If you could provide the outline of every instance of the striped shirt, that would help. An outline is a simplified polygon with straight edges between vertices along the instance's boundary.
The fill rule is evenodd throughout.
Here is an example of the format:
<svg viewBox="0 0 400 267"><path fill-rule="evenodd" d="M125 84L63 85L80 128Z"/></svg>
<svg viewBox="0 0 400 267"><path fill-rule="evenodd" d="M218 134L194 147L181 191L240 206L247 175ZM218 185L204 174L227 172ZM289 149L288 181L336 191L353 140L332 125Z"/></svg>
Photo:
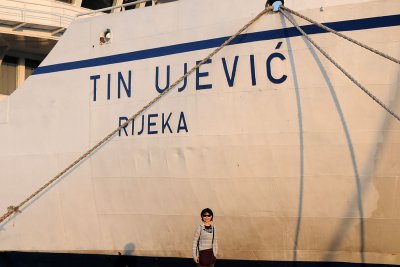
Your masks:
<svg viewBox="0 0 400 267"><path fill-rule="evenodd" d="M218 248L217 241L217 236L215 227L213 226L209 229L206 228L204 224L199 224L201 225L197 226L194 233L192 250L193 252L193 258L198 257L199 253L199 251L212 248L215 256L217 255Z"/></svg>

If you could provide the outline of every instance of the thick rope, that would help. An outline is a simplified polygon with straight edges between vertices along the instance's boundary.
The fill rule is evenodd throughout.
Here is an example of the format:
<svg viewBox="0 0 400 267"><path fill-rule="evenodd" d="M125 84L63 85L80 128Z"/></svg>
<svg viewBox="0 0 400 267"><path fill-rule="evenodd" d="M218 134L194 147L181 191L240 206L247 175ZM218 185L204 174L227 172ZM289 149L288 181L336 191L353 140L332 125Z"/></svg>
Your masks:
<svg viewBox="0 0 400 267"><path fill-rule="evenodd" d="M261 17L268 12L272 10L272 7L266 8L251 20L236 33L224 42L221 46L217 48L205 58L201 61L175 82L171 86L165 90L141 109L135 114L129 118L126 122L106 136L99 142L76 160L66 168L45 184L35 192L19 204L16 206L10 206L7 211L4 215L0 217L0 223L1 223L13 214L19 212L22 206L23 206L34 198L49 186L73 168L79 163L90 155L101 146L109 140L119 131L123 128L127 127L133 120L168 93L186 78L190 75L227 45L240 34L252 25L256 21Z"/></svg>
<svg viewBox="0 0 400 267"><path fill-rule="evenodd" d="M325 30L343 38L357 45L385 58L394 62L398 64L400 64L400 59L397 59L380 51L370 47L360 42L330 28L297 12L291 9L284 6L280 6L280 8L293 14L303 19L308 21L321 28Z"/></svg>
<svg viewBox="0 0 400 267"><path fill-rule="evenodd" d="M375 96L370 92L361 84L345 70L335 61L317 44L304 32L292 18L286 14L282 7L279 10L297 29L298 30L302 33L305 38L312 44L333 64L344 74L354 83L361 89L371 98L395 118L399 121L400 121L400 116L395 113Z"/></svg>

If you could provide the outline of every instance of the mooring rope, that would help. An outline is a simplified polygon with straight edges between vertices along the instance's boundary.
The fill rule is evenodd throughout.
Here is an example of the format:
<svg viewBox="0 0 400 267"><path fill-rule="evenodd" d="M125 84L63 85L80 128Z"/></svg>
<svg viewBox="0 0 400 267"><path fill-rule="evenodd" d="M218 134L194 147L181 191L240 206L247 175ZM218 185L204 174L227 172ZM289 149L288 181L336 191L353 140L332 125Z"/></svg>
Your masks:
<svg viewBox="0 0 400 267"><path fill-rule="evenodd" d="M357 45L374 53L394 62L398 64L400 64L400 59L397 59L378 50L370 47L354 39L334 30L322 24L291 9L284 6L280 6L280 8L293 14L303 19L308 21L321 28L327 31L343 38Z"/></svg>
<svg viewBox="0 0 400 267"><path fill-rule="evenodd" d="M279 12L285 16L297 29L297 30L301 32L303 36L331 62L333 64L344 74L355 84L361 89L371 98L395 118L399 121L400 121L400 116L393 111L375 96L370 92L360 83L342 67L334 60L330 57L328 53L324 50L308 36L294 20L289 16L288 16L284 10L284 9L286 9L281 6L279 10Z"/></svg>
<svg viewBox="0 0 400 267"><path fill-rule="evenodd" d="M0 224L9 217L15 213L18 213L23 206L34 198L49 186L59 179L83 160L90 155L97 149L105 143L114 136L117 132L126 127L138 116L159 100L174 88L181 82L195 71L207 61L211 58L230 43L234 39L249 27L261 17L268 12L272 11L272 7L267 7L262 11L239 30L233 35L225 41L222 45L217 48L195 66L186 73L169 87L147 104L135 114L129 118L126 122L106 136L94 146L82 155L66 168L59 173L40 188L22 202L16 206L12 206L8 207L7 212L0 217Z"/></svg>

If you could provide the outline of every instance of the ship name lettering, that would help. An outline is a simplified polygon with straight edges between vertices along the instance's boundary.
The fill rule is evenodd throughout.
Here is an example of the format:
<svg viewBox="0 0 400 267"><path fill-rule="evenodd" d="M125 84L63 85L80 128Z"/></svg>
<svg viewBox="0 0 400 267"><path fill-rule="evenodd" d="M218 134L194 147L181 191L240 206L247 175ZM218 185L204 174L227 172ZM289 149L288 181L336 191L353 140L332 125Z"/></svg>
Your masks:
<svg viewBox="0 0 400 267"><path fill-rule="evenodd" d="M236 75L238 72L238 65L248 64L250 69L250 77L248 78L251 82L252 87L257 85L257 78L256 59L254 53L248 56L249 63L245 63L245 61L241 60L244 56L237 55L232 59L228 59L225 57L221 57L221 63L227 84L229 87L233 87L235 83ZM272 70L274 67L276 70L278 64L285 61L286 59L285 55L277 51L281 48L283 42L279 41L275 48L275 51L266 57L265 66L265 73L268 80L274 84L282 84L287 80L288 76L285 74L277 74L277 71ZM201 90L212 89L213 85L210 79L211 74L209 70L216 70L210 66L214 64L212 59L207 59L195 72L195 90ZM171 72L174 72L170 64L163 66L155 66L155 88L158 93L164 92L171 84ZM188 77L185 77L181 83L181 85L178 89L178 92L182 92L186 87L188 83ZM188 63L184 63L183 68L183 72L180 70L179 76L188 73ZM196 61L196 65L200 63L202 61Z"/></svg>
<svg viewBox="0 0 400 267"><path fill-rule="evenodd" d="M286 60L286 58L283 54L276 52L274 52L267 58L266 65L268 79L273 83L276 84L280 84L286 81L287 77L287 75L283 75L279 78L275 78L272 74L272 70L271 63L273 59L277 58L281 60L282 61ZM281 47L282 43L283 42L279 42L276 47L276 49L279 49Z"/></svg>
<svg viewBox="0 0 400 267"><path fill-rule="evenodd" d="M256 58L254 54L246 56L237 55L231 58L223 57L216 63L211 59L204 61L202 65L195 70L194 79L194 86L196 91L213 89L214 86L212 82L215 78L212 72L218 71L214 64L218 64L223 72L226 82L229 87L234 87L238 72L244 71L244 67L249 67L249 75L247 78L248 82L252 86L257 86L258 79L257 74L260 75L262 72L257 73L257 69ZM116 75L110 73L101 75L97 74L89 76L93 90L93 96L92 101L95 102L100 99L110 100L114 98L120 99L125 98L132 98L133 92L133 71L129 70L125 72L118 71ZM279 64L283 64L286 59L285 55L278 51L282 45L281 40L276 46L274 52L265 56L265 69L263 72L267 80L274 84L282 84L287 80L288 76L284 73L280 73L283 68L279 68ZM184 75L188 72L188 63L183 63L183 67L174 72L172 66L168 64L160 66L155 66L155 78L154 83L156 91L161 94L171 86L172 77ZM177 92L181 92L185 90L188 84L188 77L184 77L178 86ZM152 121L157 118L150 117L150 128L153 128ZM246 75L240 75L239 79L246 79ZM112 92L113 87L118 92ZM202 61L195 61L196 65ZM150 129L150 135L154 131Z"/></svg>
<svg viewBox="0 0 400 267"><path fill-rule="evenodd" d="M226 60L225 58L222 58L222 61L226 78L228 83L229 87L233 87L236 73L237 65L239 58L239 56L235 56L234 62L233 65L231 74L229 74L229 73Z"/></svg>
<svg viewBox="0 0 400 267"><path fill-rule="evenodd" d="M117 86L118 90L117 93L117 97L118 99L122 98L122 93L120 92L124 91L126 96L126 97L131 98L132 94L132 72L130 69L127 74L127 75L124 76L121 71L117 73ZM89 79L93 81L93 102L97 101L97 93L99 86L98 86L100 82L102 79L101 75L93 75L89 77L91 78ZM112 82L112 75L109 73L106 80L107 86L107 100L110 100L112 96L111 94Z"/></svg>

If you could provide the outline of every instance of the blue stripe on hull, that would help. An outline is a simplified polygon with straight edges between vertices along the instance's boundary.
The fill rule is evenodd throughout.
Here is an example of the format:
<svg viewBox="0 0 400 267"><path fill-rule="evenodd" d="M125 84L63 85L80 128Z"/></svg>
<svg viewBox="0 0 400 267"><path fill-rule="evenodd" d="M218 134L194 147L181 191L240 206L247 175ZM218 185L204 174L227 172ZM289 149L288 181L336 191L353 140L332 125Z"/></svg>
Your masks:
<svg viewBox="0 0 400 267"><path fill-rule="evenodd" d="M168 46L120 54L90 59L63 63L38 67L34 73L35 75L78 69L127 62L158 57L196 51L205 49L216 48L230 37L217 38ZM338 31L349 31L370 29L377 28L396 26L400 25L400 15L387 16L361 19L344 21L327 23L325 25ZM240 44L284 38L300 36L301 34L295 27L289 28L242 34L240 35L229 45ZM313 25L302 26L307 34L317 34L326 32L325 30Z"/></svg>
<svg viewBox="0 0 400 267"><path fill-rule="evenodd" d="M151 257L128 256L83 254L46 253L14 252L0 252L0 266L5 267L92 267L178 267L196 266L191 259L183 258ZM259 261L237 260L217 260L216 267L281 267L362 267L390 267L395 265L373 264L350 263L330 262L301 262L279 261Z"/></svg>

